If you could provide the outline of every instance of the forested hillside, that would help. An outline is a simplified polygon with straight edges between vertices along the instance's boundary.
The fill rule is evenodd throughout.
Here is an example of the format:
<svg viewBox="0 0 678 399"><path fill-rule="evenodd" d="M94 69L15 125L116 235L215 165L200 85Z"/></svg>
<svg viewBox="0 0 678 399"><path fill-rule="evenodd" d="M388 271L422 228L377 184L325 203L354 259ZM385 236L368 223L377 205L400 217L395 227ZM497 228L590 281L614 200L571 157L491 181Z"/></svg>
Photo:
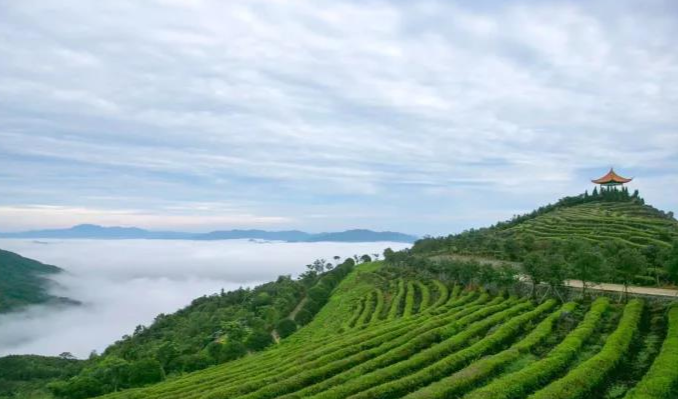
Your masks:
<svg viewBox="0 0 678 399"><path fill-rule="evenodd" d="M13 252L5 251L0 249L0 313L10 311L26 305L43 303L50 301L57 301L61 299L48 294L47 290L49 282L47 278L51 275L61 272L62 270L55 266L47 265L31 259L25 258Z"/></svg>
<svg viewBox="0 0 678 399"><path fill-rule="evenodd" d="M58 357L51 357L31 355L10 356L0 357L0 399L19 398L41 399L52 397L45 389L45 385L55 380L67 379L77 374L82 369L84 362L73 358L67 352Z"/></svg>

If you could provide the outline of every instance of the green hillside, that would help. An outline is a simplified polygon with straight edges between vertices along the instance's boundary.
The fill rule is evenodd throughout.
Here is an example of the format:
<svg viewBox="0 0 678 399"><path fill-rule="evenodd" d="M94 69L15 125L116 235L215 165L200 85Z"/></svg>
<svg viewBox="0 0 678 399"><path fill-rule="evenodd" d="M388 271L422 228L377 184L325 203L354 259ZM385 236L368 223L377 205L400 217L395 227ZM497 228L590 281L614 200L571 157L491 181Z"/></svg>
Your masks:
<svg viewBox="0 0 678 399"><path fill-rule="evenodd" d="M8 251L0 250L0 313L10 311L22 306L33 304L37 304L60 299L47 294L48 281L45 277L62 271L58 267L44 264Z"/></svg>
<svg viewBox="0 0 678 399"><path fill-rule="evenodd" d="M84 363L78 375L48 384L49 391L57 398L155 399L384 398L545 399L592 398L596 399L678 398L678 298L631 298L618 292L607 295L565 288L565 279L578 278L587 282L611 281L625 284L666 285L678 282L678 243L674 216L646 205L636 192L612 191L571 197L491 227L443 237L419 239L410 250L384 252L385 262L372 262L369 256L348 260L334 268L319 259L296 281L287 276L250 290L239 290L200 298L173 315L159 315L150 327L141 327ZM499 261L482 263L477 260L490 258Z"/></svg>
<svg viewBox="0 0 678 399"><path fill-rule="evenodd" d="M453 282L471 264L457 264L442 268L434 263L424 267L367 262L359 266L343 280L311 323L278 344L264 351L143 388L130 389L103 396L107 399L158 398L168 399L275 398L490 398L494 399L523 398L675 398L678 379L678 335L678 305L635 299L623 304L606 298L560 303L553 299L535 302L513 291L513 280L495 279L490 292L463 286Z"/></svg>
<svg viewBox="0 0 678 399"><path fill-rule="evenodd" d="M531 256L541 255L549 257L559 256L563 260L551 259L552 263L575 264L577 255L594 253L608 263L594 273L600 282L621 282L615 264L621 251L637 259L640 269L635 274L631 282L640 285L665 285L678 284L678 267L675 260L678 255L678 223L671 212L664 212L646 204L637 192L631 195L627 191L607 190L601 193L587 194L563 198L556 203L487 228L475 229L443 237L430 237L417 241L411 251L411 255L429 257L444 255L474 256L505 261L523 262ZM572 279L578 276L569 275Z"/></svg>

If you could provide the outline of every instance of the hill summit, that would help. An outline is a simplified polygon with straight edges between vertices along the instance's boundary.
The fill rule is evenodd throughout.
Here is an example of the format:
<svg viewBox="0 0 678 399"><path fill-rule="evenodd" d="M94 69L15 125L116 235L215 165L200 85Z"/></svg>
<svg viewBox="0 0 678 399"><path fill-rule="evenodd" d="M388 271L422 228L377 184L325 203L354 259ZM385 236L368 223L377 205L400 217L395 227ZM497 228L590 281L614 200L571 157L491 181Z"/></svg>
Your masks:
<svg viewBox="0 0 678 399"><path fill-rule="evenodd" d="M514 260L519 257L517 245L527 240L530 247L534 241L549 242L579 239L594 243L612 241L621 245L642 248L648 246L668 247L678 236L678 224L672 212L664 212L646 204L637 191L630 195L626 189L618 190L596 190L592 194L586 193L577 196L565 197L553 204L546 205L524 215L515 216L511 219L486 228L474 229L444 237L422 239L416 242L413 251L421 253L450 251L471 254L494 256L501 259Z"/></svg>

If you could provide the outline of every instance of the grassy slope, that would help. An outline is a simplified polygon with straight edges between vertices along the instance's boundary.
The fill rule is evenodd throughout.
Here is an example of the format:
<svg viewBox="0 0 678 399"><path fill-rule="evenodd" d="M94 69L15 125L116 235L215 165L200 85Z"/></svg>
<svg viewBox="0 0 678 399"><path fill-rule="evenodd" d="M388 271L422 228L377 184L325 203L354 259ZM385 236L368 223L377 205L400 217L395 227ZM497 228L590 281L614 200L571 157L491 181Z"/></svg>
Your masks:
<svg viewBox="0 0 678 399"><path fill-rule="evenodd" d="M48 282L45 277L49 275L61 272L62 270L55 266L47 265L34 260L29 259L8 251L0 250L0 313L12 310L18 307L26 305L46 302L55 298L49 295L46 291L46 287Z"/></svg>
<svg viewBox="0 0 678 399"><path fill-rule="evenodd" d="M350 315L359 301L372 290L375 288L375 283L381 278L374 273L382 266L382 262L374 262L359 265L342 281L333 293L328 302L315 317L314 320L291 337L289 341L296 342L303 342L310 338L318 339L345 329L346 315ZM336 317L341 314L343 317Z"/></svg>

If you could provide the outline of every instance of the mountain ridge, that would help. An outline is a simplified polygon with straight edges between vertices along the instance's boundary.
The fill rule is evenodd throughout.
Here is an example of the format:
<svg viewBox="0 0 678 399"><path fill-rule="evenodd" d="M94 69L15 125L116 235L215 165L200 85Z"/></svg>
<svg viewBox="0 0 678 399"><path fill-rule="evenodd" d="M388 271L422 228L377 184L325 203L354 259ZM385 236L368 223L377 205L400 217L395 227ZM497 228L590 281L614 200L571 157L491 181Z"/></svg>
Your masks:
<svg viewBox="0 0 678 399"><path fill-rule="evenodd" d="M367 242L371 241L414 242L418 237L403 233L388 231L374 231L366 229L354 229L337 232L310 233L298 230L289 230L271 231L256 229L243 229L217 230L205 233L193 233L170 231L159 231L147 230L136 227L104 226L92 224L81 224L69 228L59 229L50 229L0 233L0 238L15 238L38 239L50 238L61 239L164 239L197 240L261 239L266 240L294 242Z"/></svg>

